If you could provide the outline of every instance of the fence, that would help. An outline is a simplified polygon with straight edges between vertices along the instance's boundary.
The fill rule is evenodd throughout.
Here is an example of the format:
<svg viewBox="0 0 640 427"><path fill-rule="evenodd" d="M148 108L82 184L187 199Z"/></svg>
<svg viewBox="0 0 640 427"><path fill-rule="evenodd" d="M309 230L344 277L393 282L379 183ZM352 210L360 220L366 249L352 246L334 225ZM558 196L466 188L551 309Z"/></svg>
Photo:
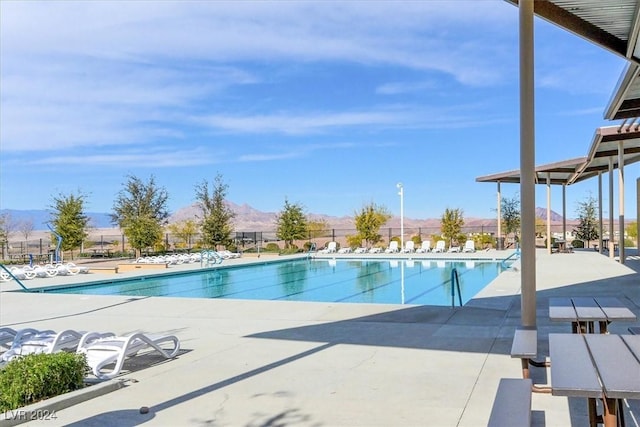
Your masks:
<svg viewBox="0 0 640 427"><path fill-rule="evenodd" d="M63 259L73 259L79 257L91 258L114 257L131 257L135 255L124 234L98 234L94 232L82 243L81 247L73 251L66 251L63 255ZM45 237L27 240L11 239L2 245L1 252L3 261L27 262L31 260L38 262L52 261L57 243L47 232ZM265 247L269 243L275 243L279 248L284 248L284 242L277 238L275 231L234 232L234 249L242 251L250 251ZM202 240L200 235L194 235L185 239L170 233L166 233L162 241L142 252L143 253L193 251L202 249ZM336 241L341 246L347 245L348 237L357 234L356 229L339 229L334 228L319 232L310 233L307 239L293 242L299 247L303 247L306 242L313 243L319 248L324 247L330 241ZM439 227L404 227L404 239L408 240L416 237L420 240L430 239L434 241L440 237L441 231ZM497 231L495 226L482 225L473 227L462 227L462 233L468 236L488 236L493 243ZM394 237L399 238L401 231L399 227L380 228L379 233L382 237L380 244L387 244ZM553 226L551 231L561 231L561 226Z"/></svg>

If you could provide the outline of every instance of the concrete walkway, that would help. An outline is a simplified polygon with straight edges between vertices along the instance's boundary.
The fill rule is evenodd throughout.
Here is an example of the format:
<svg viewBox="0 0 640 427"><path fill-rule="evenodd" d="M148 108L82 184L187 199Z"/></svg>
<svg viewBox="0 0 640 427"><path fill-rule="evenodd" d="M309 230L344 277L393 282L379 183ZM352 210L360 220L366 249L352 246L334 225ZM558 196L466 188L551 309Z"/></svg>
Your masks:
<svg viewBox="0 0 640 427"><path fill-rule="evenodd" d="M163 362L149 356L134 357L121 377L127 380L123 388L56 412L57 419L29 423L24 425L119 426L149 425L170 426L208 425L225 426L486 426L499 380L503 377L521 377L520 362L509 355L514 328L520 323L520 274L517 266L504 273L462 308L451 309L446 307L169 298L38 294L11 292L0 292L0 322L1 326L112 331L121 334L137 331L174 334L180 338L183 350L178 358ZM548 332L570 332L569 325L548 322L548 298L553 296L616 295L635 313L640 316L639 262L634 255L624 266L591 250L579 250L572 254L548 254L540 249L537 254L537 297L540 358L548 355L547 338ZM534 426L587 426L586 400L533 394ZM631 401L626 425L633 426L640 407ZM548 383L547 371L533 367L534 382ZM625 332L629 324L611 324L611 332ZM75 276L74 280L96 280L95 274ZM139 413L142 406L150 407L147 414ZM487 256L505 256L495 251Z"/></svg>

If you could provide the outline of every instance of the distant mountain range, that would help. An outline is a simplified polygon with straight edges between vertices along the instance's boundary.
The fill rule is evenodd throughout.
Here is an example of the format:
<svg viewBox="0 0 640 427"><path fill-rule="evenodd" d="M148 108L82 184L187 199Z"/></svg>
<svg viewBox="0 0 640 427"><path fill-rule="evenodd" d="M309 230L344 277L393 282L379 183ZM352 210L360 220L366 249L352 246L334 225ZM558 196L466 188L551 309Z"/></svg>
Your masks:
<svg viewBox="0 0 640 427"><path fill-rule="evenodd" d="M263 231L274 230L277 212L266 212L260 211L246 204L239 205L231 202L226 203L236 215L233 222L237 231ZM0 214L9 214L13 228L19 228L19 224L30 220L34 230L47 230L47 223L51 217L48 210L25 210L1 209ZM347 216L338 217L321 214L308 213L308 217L313 220L325 220L331 228L342 229L350 229L355 228L353 217ZM194 204L177 210L169 217L169 222L173 223L189 219L197 219L200 214L198 206ZM86 212L90 219L90 227L95 228L115 228L112 224L108 213ZM427 227L440 227L440 218L426 219L416 219L404 217L404 226L408 228ZM465 218L465 226L489 226L495 224L495 218ZM385 226L395 228L400 227L400 217L394 216ZM537 207L536 216L545 220L547 212L546 208ZM562 222L562 216L552 211L551 216L551 222Z"/></svg>

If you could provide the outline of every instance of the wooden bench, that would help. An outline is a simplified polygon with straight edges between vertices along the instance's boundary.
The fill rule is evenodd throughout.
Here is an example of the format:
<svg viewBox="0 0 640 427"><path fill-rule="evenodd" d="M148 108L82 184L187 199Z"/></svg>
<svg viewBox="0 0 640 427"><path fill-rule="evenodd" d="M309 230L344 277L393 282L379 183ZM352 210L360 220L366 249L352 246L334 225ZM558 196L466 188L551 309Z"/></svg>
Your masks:
<svg viewBox="0 0 640 427"><path fill-rule="evenodd" d="M132 263L128 264L118 264L118 272L128 272L140 270L146 270L167 269L169 264L170 263L151 263L147 264L143 263Z"/></svg>
<svg viewBox="0 0 640 427"><path fill-rule="evenodd" d="M506 426L515 427L529 427L531 423L532 379L524 379L502 378L499 384L494 401L487 427L502 427Z"/></svg>
<svg viewBox="0 0 640 427"><path fill-rule="evenodd" d="M114 274L118 273L118 268L117 266L103 267L90 266L88 271L90 273L108 273Z"/></svg>

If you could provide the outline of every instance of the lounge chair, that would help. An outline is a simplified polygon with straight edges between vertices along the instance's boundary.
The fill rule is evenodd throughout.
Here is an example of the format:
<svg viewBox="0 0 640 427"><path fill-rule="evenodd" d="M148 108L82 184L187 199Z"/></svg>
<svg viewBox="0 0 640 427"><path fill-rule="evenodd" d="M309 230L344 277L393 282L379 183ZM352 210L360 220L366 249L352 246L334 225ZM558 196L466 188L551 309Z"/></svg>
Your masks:
<svg viewBox="0 0 640 427"><path fill-rule="evenodd" d="M436 246L433 250L433 252L438 253L444 253L446 248L446 244L444 240L439 240L436 242Z"/></svg>
<svg viewBox="0 0 640 427"><path fill-rule="evenodd" d="M32 279L36 277L36 273L33 271L28 267L26 268L22 267L22 268L13 266L15 267L10 267L10 271L13 276L19 280Z"/></svg>
<svg viewBox="0 0 640 427"><path fill-rule="evenodd" d="M17 331L11 328L7 327L0 327L0 348L4 349L3 351L10 349L17 336L28 333L33 334L38 333L38 331L34 329L28 328L22 329Z"/></svg>
<svg viewBox="0 0 640 427"><path fill-rule="evenodd" d="M335 241L332 241L327 244L327 247L319 251L321 253L327 254L328 253L334 253L336 252L337 244Z"/></svg>
<svg viewBox="0 0 640 427"><path fill-rule="evenodd" d="M398 242L394 240L395 241L391 241L387 249L385 249L385 253L397 253L399 250L398 246Z"/></svg>
<svg viewBox="0 0 640 427"><path fill-rule="evenodd" d="M168 359L173 358L178 354L180 346L178 338L172 335L154 336L141 333L134 333L126 336L112 336L101 338L97 338L89 336L81 341L78 347L77 351L86 355L87 362L93 373L98 379L111 379L118 375L122 369L126 358L135 355L144 350L149 350L157 352L162 356ZM166 350L162 345L168 343L172 346ZM114 365L110 371L104 368Z"/></svg>
<svg viewBox="0 0 640 427"><path fill-rule="evenodd" d="M411 253L415 252L415 244L412 240L408 240L410 241L405 242L405 246L402 250L401 252L404 253Z"/></svg>
<svg viewBox="0 0 640 427"><path fill-rule="evenodd" d="M240 258L242 254L238 253L232 252L228 250L222 250L217 253L225 259L229 259Z"/></svg>
<svg viewBox="0 0 640 427"><path fill-rule="evenodd" d="M450 246L450 247L447 252L452 253L457 253L461 252L461 247L459 246Z"/></svg>
<svg viewBox="0 0 640 427"><path fill-rule="evenodd" d="M416 253L427 253L431 251L431 241L429 240L425 241L423 241L420 248L416 249Z"/></svg>
<svg viewBox="0 0 640 427"><path fill-rule="evenodd" d="M338 250L339 255L340 254L345 254L353 252L351 251L353 250L349 247L345 247Z"/></svg>
<svg viewBox="0 0 640 427"><path fill-rule="evenodd" d="M1 358L2 362L8 362L16 357L29 354L52 353L63 351L75 351L83 337L86 333L68 329L57 333L52 330L39 331L31 329L19 330L16 335L9 350L2 354ZM109 333L107 334L98 334L99 336L114 335ZM97 333L89 333L94 335Z"/></svg>
<svg viewBox="0 0 640 427"><path fill-rule="evenodd" d="M361 247L354 249L354 253L359 254L367 253L369 251L365 248Z"/></svg>
<svg viewBox="0 0 640 427"><path fill-rule="evenodd" d="M465 243L463 250L463 252L467 253L468 252L474 252L476 251L475 246L475 242L472 240L467 240Z"/></svg>
<svg viewBox="0 0 640 427"><path fill-rule="evenodd" d="M41 265L36 265L32 267L31 266L31 270L35 272L37 277L53 277L58 275L58 270L53 265L49 264L43 266Z"/></svg>
<svg viewBox="0 0 640 427"><path fill-rule="evenodd" d="M382 248L378 247L372 247L368 252L372 254L382 253Z"/></svg>

